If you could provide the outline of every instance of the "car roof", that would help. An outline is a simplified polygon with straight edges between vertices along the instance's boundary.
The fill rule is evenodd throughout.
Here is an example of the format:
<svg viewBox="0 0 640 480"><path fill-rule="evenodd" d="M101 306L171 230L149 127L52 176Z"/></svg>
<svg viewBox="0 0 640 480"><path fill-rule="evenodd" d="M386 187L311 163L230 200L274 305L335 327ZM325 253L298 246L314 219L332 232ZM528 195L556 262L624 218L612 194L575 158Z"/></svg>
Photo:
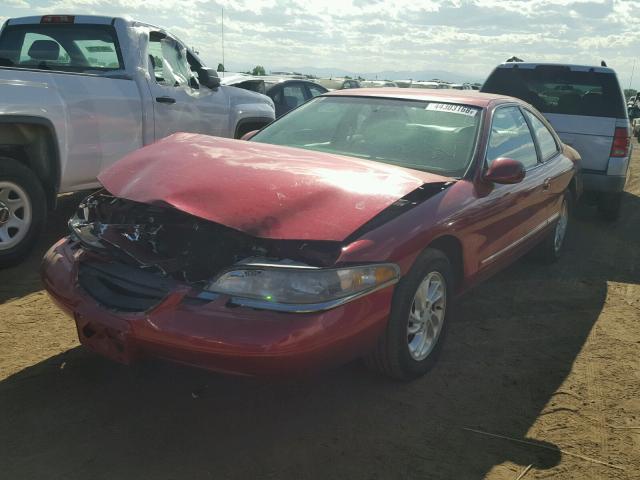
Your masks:
<svg viewBox="0 0 640 480"><path fill-rule="evenodd" d="M567 67L573 71L592 71L600 73L609 73L614 74L615 72L612 68L595 65L566 64L560 63L530 62L505 62L498 65L497 68L512 68L533 69L539 66L564 67Z"/></svg>
<svg viewBox="0 0 640 480"><path fill-rule="evenodd" d="M429 89L389 88L363 88L359 89L336 90L324 94L324 96L351 96L381 98L388 98L406 100L436 101L440 102L464 104L478 107L485 108L495 103L510 102L526 103L522 101L509 96L484 93L472 90Z"/></svg>

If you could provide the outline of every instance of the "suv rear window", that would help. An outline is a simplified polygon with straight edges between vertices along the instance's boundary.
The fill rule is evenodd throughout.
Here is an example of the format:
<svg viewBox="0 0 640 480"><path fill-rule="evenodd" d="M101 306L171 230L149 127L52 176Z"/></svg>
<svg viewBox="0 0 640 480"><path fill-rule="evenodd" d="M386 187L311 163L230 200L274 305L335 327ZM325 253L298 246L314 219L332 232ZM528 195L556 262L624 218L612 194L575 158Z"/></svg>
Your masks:
<svg viewBox="0 0 640 480"><path fill-rule="evenodd" d="M120 70L124 68L121 55L113 27L105 25L47 24L28 24L26 25L7 26L0 37L0 66L8 66L18 68L65 71L84 73L88 72Z"/></svg>
<svg viewBox="0 0 640 480"><path fill-rule="evenodd" d="M609 73L571 70L568 66L548 66L543 65L533 68L497 68L490 76L482 87L483 92L507 95L525 100L544 113L552 113L587 116L626 118L626 113L622 94L615 74Z"/></svg>

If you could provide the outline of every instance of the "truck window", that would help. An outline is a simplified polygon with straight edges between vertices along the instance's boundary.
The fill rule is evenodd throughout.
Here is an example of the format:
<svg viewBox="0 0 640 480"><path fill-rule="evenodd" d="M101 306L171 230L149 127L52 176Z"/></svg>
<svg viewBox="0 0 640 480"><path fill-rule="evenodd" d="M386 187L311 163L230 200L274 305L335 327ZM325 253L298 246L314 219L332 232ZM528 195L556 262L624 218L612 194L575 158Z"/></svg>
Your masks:
<svg viewBox="0 0 640 480"><path fill-rule="evenodd" d="M21 68L77 72L79 73L120 70L125 69L113 27L104 25L70 24L27 24L25 25L6 26L0 37L0 65Z"/></svg>
<svg viewBox="0 0 640 480"><path fill-rule="evenodd" d="M171 38L160 32L151 32L150 34L148 50L150 69L156 82L161 85L179 87L188 86L192 84L192 80L194 76L187 60L187 50Z"/></svg>

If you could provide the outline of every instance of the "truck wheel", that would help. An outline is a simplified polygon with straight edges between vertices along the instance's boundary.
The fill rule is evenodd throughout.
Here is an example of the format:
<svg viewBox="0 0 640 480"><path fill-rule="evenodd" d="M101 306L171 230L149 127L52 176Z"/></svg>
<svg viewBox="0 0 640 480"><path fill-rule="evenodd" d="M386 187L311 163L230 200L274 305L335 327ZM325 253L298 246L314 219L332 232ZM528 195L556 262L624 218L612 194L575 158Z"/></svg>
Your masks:
<svg viewBox="0 0 640 480"><path fill-rule="evenodd" d="M447 257L439 250L427 249L420 255L411 269L399 282L393 296L391 312L386 329L379 340L375 349L365 359L365 363L370 367L394 379L407 380L423 375L434 365L439 354L446 330L451 295L453 287L451 266Z"/></svg>
<svg viewBox="0 0 640 480"><path fill-rule="evenodd" d="M606 193L602 193L599 199L598 208L602 217L607 221L615 221L619 218L620 214L623 192L614 192Z"/></svg>
<svg viewBox="0 0 640 480"><path fill-rule="evenodd" d="M30 251L44 226L47 210L46 198L42 185L32 170L10 158L0 157L0 268L14 265L23 259Z"/></svg>

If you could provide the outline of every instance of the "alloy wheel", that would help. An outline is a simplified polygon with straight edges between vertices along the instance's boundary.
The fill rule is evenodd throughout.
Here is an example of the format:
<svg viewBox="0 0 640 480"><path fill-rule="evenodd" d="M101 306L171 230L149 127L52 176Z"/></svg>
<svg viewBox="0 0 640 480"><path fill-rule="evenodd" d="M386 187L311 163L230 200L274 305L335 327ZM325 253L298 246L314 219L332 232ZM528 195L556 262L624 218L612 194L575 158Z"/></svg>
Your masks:
<svg viewBox="0 0 640 480"><path fill-rule="evenodd" d="M414 296L409 313L409 317L407 325L407 338L409 353L414 360L421 361L428 357L435 347L443 327L446 305L446 283L442 274L436 271L432 271L426 275L418 287Z"/></svg>
<svg viewBox="0 0 640 480"><path fill-rule="evenodd" d="M568 207L566 198L564 198L561 207L558 220L556 224L554 239L554 246L556 253L559 252L562 247L566 234L569 216Z"/></svg>

